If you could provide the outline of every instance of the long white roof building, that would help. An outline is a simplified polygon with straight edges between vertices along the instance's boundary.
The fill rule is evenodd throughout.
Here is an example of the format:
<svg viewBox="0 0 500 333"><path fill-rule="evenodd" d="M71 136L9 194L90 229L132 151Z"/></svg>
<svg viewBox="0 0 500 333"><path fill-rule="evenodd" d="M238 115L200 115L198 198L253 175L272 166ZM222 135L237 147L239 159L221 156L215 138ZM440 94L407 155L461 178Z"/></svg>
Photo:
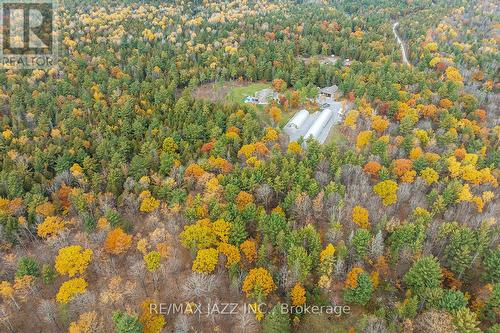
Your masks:
<svg viewBox="0 0 500 333"><path fill-rule="evenodd" d="M329 105L329 108L326 108L321 111L310 114L307 110L303 109L296 113L284 127L284 132L288 134L290 138L290 141L296 141L303 137L305 141L310 137L312 137L322 144L325 142L332 126L340 121L340 119L342 108L342 103L338 102L334 102Z"/></svg>

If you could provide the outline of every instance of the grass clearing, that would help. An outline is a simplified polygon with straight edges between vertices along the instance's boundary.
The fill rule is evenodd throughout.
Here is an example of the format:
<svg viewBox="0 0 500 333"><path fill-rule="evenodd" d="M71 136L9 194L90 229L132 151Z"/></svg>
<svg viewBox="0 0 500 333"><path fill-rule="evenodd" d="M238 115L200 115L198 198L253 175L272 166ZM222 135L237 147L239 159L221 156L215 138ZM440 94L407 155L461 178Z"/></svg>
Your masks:
<svg viewBox="0 0 500 333"><path fill-rule="evenodd" d="M253 96L257 91L272 87L270 83L259 82L255 83L247 81L229 81L225 82L215 82L202 84L194 89L192 94L194 98L199 99L209 100L213 102L225 102L230 103L243 104L246 96Z"/></svg>
<svg viewBox="0 0 500 333"><path fill-rule="evenodd" d="M338 124L336 124L332 126L326 140L325 141L325 145L332 143L340 144L344 141L346 141L345 137L342 135L339 129L340 125Z"/></svg>
<svg viewBox="0 0 500 333"><path fill-rule="evenodd" d="M271 85L266 83L251 83L251 84L244 86L235 87L231 88L225 98L226 101L232 103L243 103L243 101L246 96L253 96L257 91L271 87Z"/></svg>

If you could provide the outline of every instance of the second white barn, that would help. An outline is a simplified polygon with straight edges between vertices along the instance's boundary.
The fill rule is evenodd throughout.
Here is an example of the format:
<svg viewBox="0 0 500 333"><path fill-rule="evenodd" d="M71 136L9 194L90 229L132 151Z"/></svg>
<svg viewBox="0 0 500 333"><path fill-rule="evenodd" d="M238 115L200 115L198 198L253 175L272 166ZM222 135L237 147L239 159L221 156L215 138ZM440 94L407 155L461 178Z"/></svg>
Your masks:
<svg viewBox="0 0 500 333"><path fill-rule="evenodd" d="M290 138L290 141L297 141L302 137L306 140L311 137L315 139L322 144L325 142L332 126L340 121L340 116L342 109L342 103L338 102L334 102L327 108L321 111L310 114L307 110L303 109L296 113L284 127L284 132L288 134Z"/></svg>

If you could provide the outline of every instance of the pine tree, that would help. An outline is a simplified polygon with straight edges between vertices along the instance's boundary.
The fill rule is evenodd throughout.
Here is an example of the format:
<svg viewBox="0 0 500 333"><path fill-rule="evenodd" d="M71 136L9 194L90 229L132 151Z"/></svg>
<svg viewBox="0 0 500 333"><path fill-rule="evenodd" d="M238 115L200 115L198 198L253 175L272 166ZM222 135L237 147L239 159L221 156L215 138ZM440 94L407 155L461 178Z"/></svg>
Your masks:
<svg viewBox="0 0 500 333"><path fill-rule="evenodd" d="M265 317L263 321L263 325L262 327L264 333L287 333L291 332L291 321L289 315L284 311L282 311L280 303L277 303L272 309Z"/></svg>
<svg viewBox="0 0 500 333"><path fill-rule="evenodd" d="M441 268L438 262L434 257L430 256L425 256L427 257L422 257L415 262L408 272L404 276L403 280L406 284L415 294L420 295L427 289L436 288L440 286L442 277L442 273Z"/></svg>

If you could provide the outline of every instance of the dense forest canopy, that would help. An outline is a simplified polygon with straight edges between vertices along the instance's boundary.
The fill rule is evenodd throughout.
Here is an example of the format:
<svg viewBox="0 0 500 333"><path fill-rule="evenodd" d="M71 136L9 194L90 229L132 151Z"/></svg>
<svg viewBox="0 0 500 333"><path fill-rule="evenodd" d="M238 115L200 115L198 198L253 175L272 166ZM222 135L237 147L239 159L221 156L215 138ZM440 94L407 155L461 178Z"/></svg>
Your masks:
<svg viewBox="0 0 500 333"><path fill-rule="evenodd" d="M57 10L59 57L55 66L45 69L0 68L0 331L13 332L299 332L498 332L500 315L499 153L498 4L494 1L371 0L349 1L65 1ZM319 107L313 102L319 88L336 85L343 105L342 122L332 129L334 138L321 145L315 139L290 141L282 126L298 109ZM247 87L257 83L270 85L280 96L268 106L258 107L233 100L198 98L197 91L225 84ZM241 307L229 316L213 314L201 317L185 311L165 314L151 311L158 304L208 304L225 303L266 305L246 312ZM348 314L283 313L282 306L331 305L349 306ZM396 35L401 37L410 65L405 65Z"/></svg>

